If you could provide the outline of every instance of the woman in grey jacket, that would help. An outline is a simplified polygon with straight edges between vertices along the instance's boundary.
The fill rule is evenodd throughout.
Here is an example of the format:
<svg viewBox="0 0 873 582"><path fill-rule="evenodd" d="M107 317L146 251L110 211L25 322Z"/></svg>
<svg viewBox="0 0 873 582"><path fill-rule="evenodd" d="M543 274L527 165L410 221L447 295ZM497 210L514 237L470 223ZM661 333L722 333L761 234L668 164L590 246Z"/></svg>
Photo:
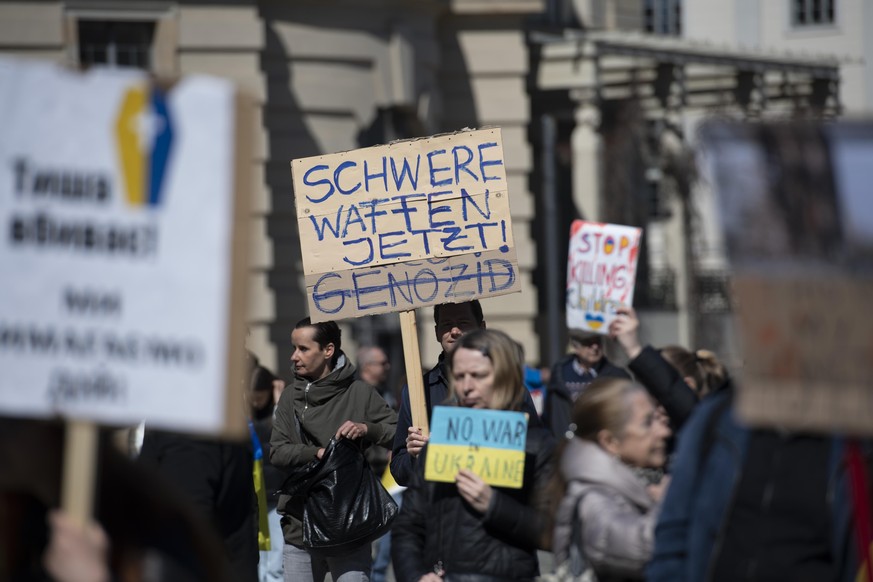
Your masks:
<svg viewBox="0 0 873 582"><path fill-rule="evenodd" d="M564 493L555 513L553 547L558 565L567 560L571 543L578 543L585 560L600 582L644 579L643 568L652 555L654 527L665 483L649 486L636 470L664 466L666 438L671 434L666 422L658 416L653 401L642 387L625 379L599 378L575 401L572 418L575 436L567 442L561 455L556 487ZM574 523L578 534L574 536Z"/></svg>
<svg viewBox="0 0 873 582"><path fill-rule="evenodd" d="M358 440L365 446L375 445L389 448L393 440L397 419L396 414L379 395L375 388L355 378L355 368L341 351L341 331L333 321L313 323L306 318L297 323L292 334L293 350L291 358L295 376L293 383L284 391L277 405L270 443L270 461L275 467L293 469L323 456L325 449L332 437ZM278 511L283 516L281 521L284 537L283 559L284 579L288 582L321 582L329 569L335 582L367 581L371 567L370 543L366 543L343 556L331 557L303 547L302 523L290 514L290 495L279 496Z"/></svg>

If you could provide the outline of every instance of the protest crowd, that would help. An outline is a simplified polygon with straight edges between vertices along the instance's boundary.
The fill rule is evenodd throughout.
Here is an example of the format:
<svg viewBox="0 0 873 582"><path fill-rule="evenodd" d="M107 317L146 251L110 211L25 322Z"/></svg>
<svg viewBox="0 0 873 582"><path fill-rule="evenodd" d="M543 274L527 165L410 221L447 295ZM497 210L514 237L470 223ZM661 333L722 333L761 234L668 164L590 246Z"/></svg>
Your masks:
<svg viewBox="0 0 873 582"><path fill-rule="evenodd" d="M859 435L747 421L737 410L745 379L708 346L650 345L632 301L640 228L578 220L571 226L580 254L594 248L616 260L611 265L569 261L581 283L567 286L567 309L585 313L577 326L568 312L565 355L533 368L518 336L489 322L480 299L520 290L509 208L499 128L420 140L368 149L364 155L293 160L301 240L307 238L303 259L309 304L296 306L293 329L282 330L291 358L272 371L245 347L245 325L238 309L219 353L240 366L220 362L229 416L238 421L237 438L222 434L223 423L145 422L133 427L107 422L96 432L94 481L86 490L94 504L85 520L69 510L61 469L76 408L59 406L41 417L0 420L0 581L119 582L185 581L234 582L536 582L873 582L873 443ZM359 346L344 336L338 320L402 311L406 378L396 383L388 373L401 367L377 341ZM417 320L439 356L429 370L421 366L414 307L433 307L433 321ZM205 369L209 351L194 341L175 345L179 368ZM605 303L585 296L583 285L607 279L624 299ZM130 367L149 365L136 359L149 344L144 339L130 349ZM447 189L427 195L417 193L419 179ZM374 190L366 203L351 205L348 195ZM191 409L182 385L170 393ZM785 369L797 367L797 354L785 354ZM193 409L221 408L201 399ZM111 395L127 386L120 382L104 390ZM233 279L232 269L213 278ZM190 234L187 219L175 224Z"/></svg>
<svg viewBox="0 0 873 582"><path fill-rule="evenodd" d="M438 363L424 374L426 405L524 412L527 420L523 475L520 488L493 487L468 468L460 468L451 483L426 480L429 435L411 422L409 390L403 387L398 410L391 409L374 386L363 381L343 350L337 323L301 320L291 332L293 377L285 384L249 356L246 398L253 437L247 445L216 442L147 429L135 463L106 448L101 487L110 491L137 481L123 504L116 491L101 502L97 522L80 531L59 510L48 513L43 554L29 554L30 565L55 580L77 582L117 579L322 581L328 573L333 580L464 581L531 580L858 580L860 563L845 461L847 445L842 438L746 427L729 408L734 390L729 374L710 351L640 345L634 308L621 308L606 337L574 331L570 336L571 355L554 365L541 419L525 386L519 345L503 332L488 328L478 300L435 308L434 333L443 350ZM333 506L312 512L293 481L311 479L306 470L331 451L336 456L342 442L353 443L352 452L373 447L391 448L390 477L404 489L395 503L390 496L375 497L369 513L354 514L361 492L344 488L342 463L317 479L330 481ZM20 422L21 428L4 422L3 454L9 471L22 470L23 459L12 450L12 431L50 449L57 446L51 428ZM308 534L357 531L334 526L350 515L357 515L365 532L355 539L328 539L319 547ZM607 362L602 350L605 341L613 341L627 356L627 368ZM254 460L262 463L264 495L258 499L251 474ZM26 573L27 540L21 540L21 555L4 557ZM27 514L3 516L33 529L35 506ZM259 530L270 542L258 552ZM131 513L122 508L135 500L140 509ZM362 486L381 488L378 478Z"/></svg>

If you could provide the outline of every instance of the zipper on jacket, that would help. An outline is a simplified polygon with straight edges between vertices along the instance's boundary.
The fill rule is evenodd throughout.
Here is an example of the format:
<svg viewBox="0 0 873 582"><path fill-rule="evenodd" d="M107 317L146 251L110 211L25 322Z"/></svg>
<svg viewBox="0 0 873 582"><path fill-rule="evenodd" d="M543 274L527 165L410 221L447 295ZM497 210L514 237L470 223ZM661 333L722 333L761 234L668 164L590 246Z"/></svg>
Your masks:
<svg viewBox="0 0 873 582"><path fill-rule="evenodd" d="M308 382L304 390L304 408L300 419L302 424L303 419L305 415L305 412L308 408L308 394L310 389L311 383L312 382Z"/></svg>

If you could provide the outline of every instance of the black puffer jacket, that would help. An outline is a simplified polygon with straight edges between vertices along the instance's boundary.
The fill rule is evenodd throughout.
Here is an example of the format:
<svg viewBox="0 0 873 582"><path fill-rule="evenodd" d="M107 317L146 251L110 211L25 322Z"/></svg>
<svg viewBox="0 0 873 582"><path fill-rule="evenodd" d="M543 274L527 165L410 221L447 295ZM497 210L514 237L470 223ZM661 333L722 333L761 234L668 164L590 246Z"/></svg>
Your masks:
<svg viewBox="0 0 873 582"><path fill-rule="evenodd" d="M424 462L419 462L410 487L405 491L401 511L392 530L392 558L397 582L417 582L420 577L440 566L449 580L454 575L464 574L463 580L531 580L538 575L537 551L546 523L546 505L540 493L545 487L551 474L554 440L548 430L542 427L529 427L527 438L524 483L521 489L494 488L489 508L483 516L462 500L455 483L437 483L423 481Z"/></svg>

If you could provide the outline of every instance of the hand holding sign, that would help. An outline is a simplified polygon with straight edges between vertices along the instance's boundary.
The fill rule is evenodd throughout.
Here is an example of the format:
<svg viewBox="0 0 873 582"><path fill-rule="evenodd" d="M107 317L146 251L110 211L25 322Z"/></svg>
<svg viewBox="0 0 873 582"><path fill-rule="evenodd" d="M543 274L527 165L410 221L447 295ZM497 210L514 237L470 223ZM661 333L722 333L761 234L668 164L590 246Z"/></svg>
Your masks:
<svg viewBox="0 0 873 582"><path fill-rule="evenodd" d="M406 440L407 446L407 451L413 458L417 458L429 440L427 436L423 434L422 428L417 427L408 427L408 435Z"/></svg>
<svg viewBox="0 0 873 582"><path fill-rule="evenodd" d="M519 489L523 485L527 428L527 418L524 413L518 412L443 406L436 406L433 412L430 440L425 467L425 478L432 481L457 482L462 495L473 507L480 506L490 500L490 494L484 491L479 483ZM476 479L470 479L470 474L476 475Z"/></svg>
<svg viewBox="0 0 873 582"><path fill-rule="evenodd" d="M609 327L609 333L612 338L616 340L625 352L629 359L634 359L641 353L642 347L639 340L638 331L640 323L635 311L632 307L627 306L617 308L615 318Z"/></svg>
<svg viewBox="0 0 873 582"><path fill-rule="evenodd" d="M456 476L456 484L461 497L477 511L484 514L489 507L493 491L491 487L477 475L471 471L466 469L461 469Z"/></svg>

